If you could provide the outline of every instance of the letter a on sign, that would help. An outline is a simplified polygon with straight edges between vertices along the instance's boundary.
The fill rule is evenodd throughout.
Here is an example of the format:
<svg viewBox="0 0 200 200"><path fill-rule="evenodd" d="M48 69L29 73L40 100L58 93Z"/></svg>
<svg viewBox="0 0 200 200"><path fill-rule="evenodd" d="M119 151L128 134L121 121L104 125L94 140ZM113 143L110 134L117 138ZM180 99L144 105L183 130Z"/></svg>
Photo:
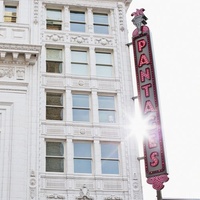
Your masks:
<svg viewBox="0 0 200 200"><path fill-rule="evenodd" d="M140 67L146 64L147 66L149 63L149 61L145 54L142 54L140 57L139 63L139 67Z"/></svg>

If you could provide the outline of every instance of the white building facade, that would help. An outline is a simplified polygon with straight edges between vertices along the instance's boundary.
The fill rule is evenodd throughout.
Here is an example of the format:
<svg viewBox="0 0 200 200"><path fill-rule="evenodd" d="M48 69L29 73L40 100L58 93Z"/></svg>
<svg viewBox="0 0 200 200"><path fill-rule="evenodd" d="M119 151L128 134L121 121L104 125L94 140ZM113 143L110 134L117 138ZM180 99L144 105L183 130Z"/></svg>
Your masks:
<svg viewBox="0 0 200 200"><path fill-rule="evenodd" d="M134 112L132 76L129 52L127 44L130 40L128 36L126 20L126 13L131 0L31 0L0 0L0 161L0 200L40 200L55 199L78 200L143 200L142 191L137 143L131 131L130 125Z"/></svg>

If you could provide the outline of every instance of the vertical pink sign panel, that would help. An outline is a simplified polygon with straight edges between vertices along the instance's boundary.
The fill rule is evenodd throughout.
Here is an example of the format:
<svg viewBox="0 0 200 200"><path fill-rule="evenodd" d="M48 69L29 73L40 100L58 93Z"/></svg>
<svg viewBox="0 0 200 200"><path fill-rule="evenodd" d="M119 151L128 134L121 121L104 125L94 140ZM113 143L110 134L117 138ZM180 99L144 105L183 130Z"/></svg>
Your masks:
<svg viewBox="0 0 200 200"><path fill-rule="evenodd" d="M135 68L136 74L138 94L138 97L142 114L144 118L146 130L146 135L144 138L144 150L145 168L147 180L148 183L153 185L153 189L160 190L164 187L163 183L169 180L166 166L164 147L159 108L159 105L157 92L156 79L154 69L153 57L152 53L150 36L149 29L146 25L141 27L141 32L139 33L137 28L133 33L132 41L134 53Z"/></svg>

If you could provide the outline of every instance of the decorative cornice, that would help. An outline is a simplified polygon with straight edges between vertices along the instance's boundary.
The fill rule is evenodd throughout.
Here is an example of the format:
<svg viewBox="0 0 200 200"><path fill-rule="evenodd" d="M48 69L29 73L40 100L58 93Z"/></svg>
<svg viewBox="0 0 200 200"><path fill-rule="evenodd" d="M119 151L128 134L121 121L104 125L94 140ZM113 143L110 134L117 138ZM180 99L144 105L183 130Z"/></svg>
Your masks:
<svg viewBox="0 0 200 200"><path fill-rule="evenodd" d="M13 44L1 43L0 46L0 60L4 62L20 62L30 65L34 65L39 55L41 50L41 46L37 45L18 44ZM12 54L12 59L8 61L6 58L6 57L8 54ZM22 60L19 61L19 55L22 55L23 53L24 58L23 62Z"/></svg>

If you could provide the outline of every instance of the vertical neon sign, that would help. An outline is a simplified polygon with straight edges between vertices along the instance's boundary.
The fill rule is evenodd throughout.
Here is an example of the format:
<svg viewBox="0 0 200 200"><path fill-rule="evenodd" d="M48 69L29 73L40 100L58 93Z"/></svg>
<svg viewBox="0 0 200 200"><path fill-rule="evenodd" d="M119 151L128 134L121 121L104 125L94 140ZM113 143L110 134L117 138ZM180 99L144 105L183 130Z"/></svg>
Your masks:
<svg viewBox="0 0 200 200"><path fill-rule="evenodd" d="M132 37L132 41L134 53L135 69L137 82L138 96L139 101L142 114L148 126L146 136L144 137L144 141L143 145L144 149L145 171L146 171L147 183L152 184L154 189L159 190L163 189L164 186L163 183L168 181L168 176L166 165L162 131L157 91L156 80L154 69L153 57L152 53L150 36L149 27L145 26L147 18L144 14L144 9L137 10L131 15L134 16L133 20L133 24L137 27L133 32Z"/></svg>

